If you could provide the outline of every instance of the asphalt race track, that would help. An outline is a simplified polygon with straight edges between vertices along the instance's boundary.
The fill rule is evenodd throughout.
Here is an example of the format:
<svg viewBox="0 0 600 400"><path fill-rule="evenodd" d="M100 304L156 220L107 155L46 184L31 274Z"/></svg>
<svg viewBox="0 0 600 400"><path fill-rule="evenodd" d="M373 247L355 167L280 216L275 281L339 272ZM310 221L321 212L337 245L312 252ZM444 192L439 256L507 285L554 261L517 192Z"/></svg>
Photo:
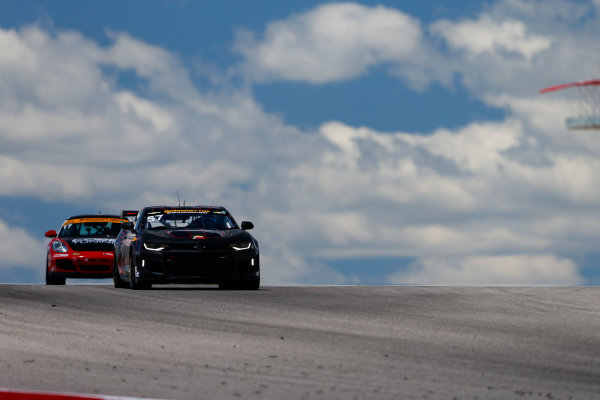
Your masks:
<svg viewBox="0 0 600 400"><path fill-rule="evenodd" d="M40 390L168 399L454 399L516 398L521 399L600 399L600 287L539 288L462 288L448 287L264 287L257 291L219 291L209 287L158 286L150 291L134 291L103 285L44 286L40 285L0 285L0 387L25 390Z"/></svg>

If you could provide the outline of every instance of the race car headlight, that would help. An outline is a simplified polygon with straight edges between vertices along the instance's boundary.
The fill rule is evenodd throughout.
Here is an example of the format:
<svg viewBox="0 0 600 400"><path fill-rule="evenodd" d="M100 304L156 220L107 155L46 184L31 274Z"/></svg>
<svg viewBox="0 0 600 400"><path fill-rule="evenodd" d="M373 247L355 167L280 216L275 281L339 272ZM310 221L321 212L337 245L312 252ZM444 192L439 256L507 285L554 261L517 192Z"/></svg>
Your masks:
<svg viewBox="0 0 600 400"><path fill-rule="evenodd" d="M143 245L146 250L148 250L158 252L162 251L168 248L169 247L165 244L155 243L144 243Z"/></svg>
<svg viewBox="0 0 600 400"><path fill-rule="evenodd" d="M54 252L61 253L67 253L68 251L68 249L64 242L57 240L56 240L52 242L52 249Z"/></svg>
<svg viewBox="0 0 600 400"><path fill-rule="evenodd" d="M236 251L247 250L251 248L252 248L252 242L250 241L246 242L236 243L230 244L230 248L231 248Z"/></svg>

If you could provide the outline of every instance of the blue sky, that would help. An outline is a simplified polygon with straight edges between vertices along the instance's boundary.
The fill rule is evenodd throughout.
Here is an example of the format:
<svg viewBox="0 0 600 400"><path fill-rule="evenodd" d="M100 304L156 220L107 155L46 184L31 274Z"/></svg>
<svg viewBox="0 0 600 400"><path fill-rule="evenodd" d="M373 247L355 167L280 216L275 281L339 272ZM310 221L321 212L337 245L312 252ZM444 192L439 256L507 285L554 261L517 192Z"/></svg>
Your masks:
<svg viewBox="0 0 600 400"><path fill-rule="evenodd" d="M46 229L55 229L69 215L173 203L178 190L188 202L226 205L238 219L254 220L263 255L263 281L268 284L598 284L596 237L600 234L598 174L599 132L567 132L563 119L578 112L573 92L539 95L538 88L598 76L598 1L527 0L470 1L292 2L270 1L245 2L155 1L42 1L0 2L0 233L7 238L1 246L0 282L42 282Z"/></svg>

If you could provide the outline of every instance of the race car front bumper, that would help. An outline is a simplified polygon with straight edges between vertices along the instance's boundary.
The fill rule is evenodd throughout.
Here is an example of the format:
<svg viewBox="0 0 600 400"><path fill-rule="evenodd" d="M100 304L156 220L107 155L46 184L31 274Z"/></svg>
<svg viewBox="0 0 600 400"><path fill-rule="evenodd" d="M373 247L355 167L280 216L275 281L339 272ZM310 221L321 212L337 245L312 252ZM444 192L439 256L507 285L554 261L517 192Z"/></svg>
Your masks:
<svg viewBox="0 0 600 400"><path fill-rule="evenodd" d="M49 254L48 259L48 271L53 277L76 278L108 278L112 277L114 258L114 253L106 251L79 251L81 252L55 253Z"/></svg>
<svg viewBox="0 0 600 400"><path fill-rule="evenodd" d="M147 251L142 252L141 259L137 263L138 279L143 282L154 283L220 283L230 281L257 280L260 276L260 262L259 255L253 249L242 251L234 251L229 249L213 250L179 249L172 249L163 253Z"/></svg>

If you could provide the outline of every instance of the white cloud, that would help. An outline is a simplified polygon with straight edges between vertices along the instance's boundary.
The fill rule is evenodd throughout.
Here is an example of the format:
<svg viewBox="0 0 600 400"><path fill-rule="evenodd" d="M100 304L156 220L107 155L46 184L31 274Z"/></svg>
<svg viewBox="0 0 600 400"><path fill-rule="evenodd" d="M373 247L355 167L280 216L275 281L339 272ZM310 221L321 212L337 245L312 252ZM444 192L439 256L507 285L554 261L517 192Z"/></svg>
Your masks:
<svg viewBox="0 0 600 400"><path fill-rule="evenodd" d="M45 251L46 241L37 239L33 237L23 229L15 226L10 226L4 221L0 219L0 236L2 239L0 242L0 253L2 257L0 261L0 270L4 271L18 267L37 267L39 279L43 279L44 274L45 256Z"/></svg>
<svg viewBox="0 0 600 400"><path fill-rule="evenodd" d="M559 82L569 76L587 77L596 72L593 66L598 64L598 45L594 34L596 17L589 18L592 5L561 0L534 1L516 0L499 0L486 7L476 18L455 21L439 19L423 30L420 22L397 9L380 6L370 7L354 3L335 3L323 5L291 16L286 19L270 23L261 35L241 30L238 34L234 49L244 56L242 70L249 79L255 81L289 80L319 84L354 78L366 74L370 67L382 64L412 87L422 89L435 80L451 87L457 78L477 97L481 99L492 90L497 94L522 91L531 87L538 89L551 82ZM529 86L522 86L522 77L527 75Z"/></svg>
<svg viewBox="0 0 600 400"><path fill-rule="evenodd" d="M555 84L583 79L597 74L596 66L600 61L600 45L594 38L598 32L598 15L590 10L590 4L560 0L537 1L511 0L501 0L493 3L489 8L474 19L454 21L443 20L432 23L429 28L430 32L448 45L448 50L439 49L445 59L445 65L455 73L473 96L484 101L491 96L503 96L519 97L536 95L539 89ZM443 81L446 75L440 75L438 70L432 70L430 79Z"/></svg>
<svg viewBox="0 0 600 400"><path fill-rule="evenodd" d="M390 277L391 282L398 284L447 285L572 285L581 284L583 280L579 274L576 266L571 260L559 258L553 255L544 254L542 255L515 255L455 258L426 258L421 260L406 271L399 272Z"/></svg>
<svg viewBox="0 0 600 400"><path fill-rule="evenodd" d="M287 19L269 24L263 36L258 39L248 32L239 32L235 48L246 57L245 69L247 74L257 80L267 81L280 79L318 83L348 79L361 75L371 66L381 63L406 61L410 59L421 42L421 30L418 22L409 16L397 10L380 6L368 7L354 3L332 3L320 6L304 13L294 15Z"/></svg>
<svg viewBox="0 0 600 400"><path fill-rule="evenodd" d="M334 147L325 147L318 159L312 158L291 170L292 182L305 193L318 194L319 211L316 215L308 202L294 208L300 210L298 218L315 228L311 232L312 242L305 244L322 257L385 256L457 256L467 254L496 254L508 251L521 252L582 251L582 243L591 244L586 237L600 233L598 221L590 218L587 211L600 201L600 178L594 173L600 166L595 157L538 146L537 152L546 153L547 160L543 163L531 162L526 155L513 155L529 147L534 137L524 131L521 123L512 118L502 123L471 124L457 131L440 130L426 136L398 133L382 133L364 128L355 128L339 123L323 124L320 133ZM558 214L573 224L559 225L565 230L548 228L548 224ZM293 242L302 243L302 238L298 237ZM571 235L578 239L565 241ZM299 191L295 201L302 197ZM585 234L580 230L587 225Z"/></svg>
<svg viewBox="0 0 600 400"><path fill-rule="evenodd" d="M170 114L151 102L140 98L129 92L122 92L115 95L115 101L119 106L122 113L131 113L141 120L146 121L152 125L148 132L154 132L161 135L165 134L167 135L175 130L175 123L174 119Z"/></svg>
<svg viewBox="0 0 600 400"><path fill-rule="evenodd" d="M499 22L494 21L487 15L483 15L477 20L456 23L449 21L438 21L431 26L432 32L443 37L451 48L464 51L471 55L491 54L499 58L505 57L510 53L515 53L529 60L538 53L548 49L551 44L551 39L538 35L529 34L524 23L516 20L506 20Z"/></svg>
<svg viewBox="0 0 600 400"><path fill-rule="evenodd" d="M529 25L547 25L548 20L553 20L559 23L552 27L552 29L560 29L559 24L570 23L580 24L582 19L589 15L591 11L589 3L569 0L502 0L491 4L490 12L500 18L508 17L512 18L515 17L526 20Z"/></svg>
<svg viewBox="0 0 600 400"><path fill-rule="evenodd" d="M499 0L488 6L475 18L471 19L433 21L424 31L419 21L397 9L381 6L369 7L355 3L335 3L323 5L291 16L287 19L270 23L261 35L248 32L239 32L234 48L245 57L242 69L249 80L260 81L284 80L310 82L319 84L363 76L371 66L386 65L390 72L402 79L411 87L421 90L435 80L447 86L454 85L457 78L476 98L485 101L488 96L510 93L523 95L557 82L594 76L600 57L599 45L597 41L597 17L592 4L559 0Z"/></svg>

